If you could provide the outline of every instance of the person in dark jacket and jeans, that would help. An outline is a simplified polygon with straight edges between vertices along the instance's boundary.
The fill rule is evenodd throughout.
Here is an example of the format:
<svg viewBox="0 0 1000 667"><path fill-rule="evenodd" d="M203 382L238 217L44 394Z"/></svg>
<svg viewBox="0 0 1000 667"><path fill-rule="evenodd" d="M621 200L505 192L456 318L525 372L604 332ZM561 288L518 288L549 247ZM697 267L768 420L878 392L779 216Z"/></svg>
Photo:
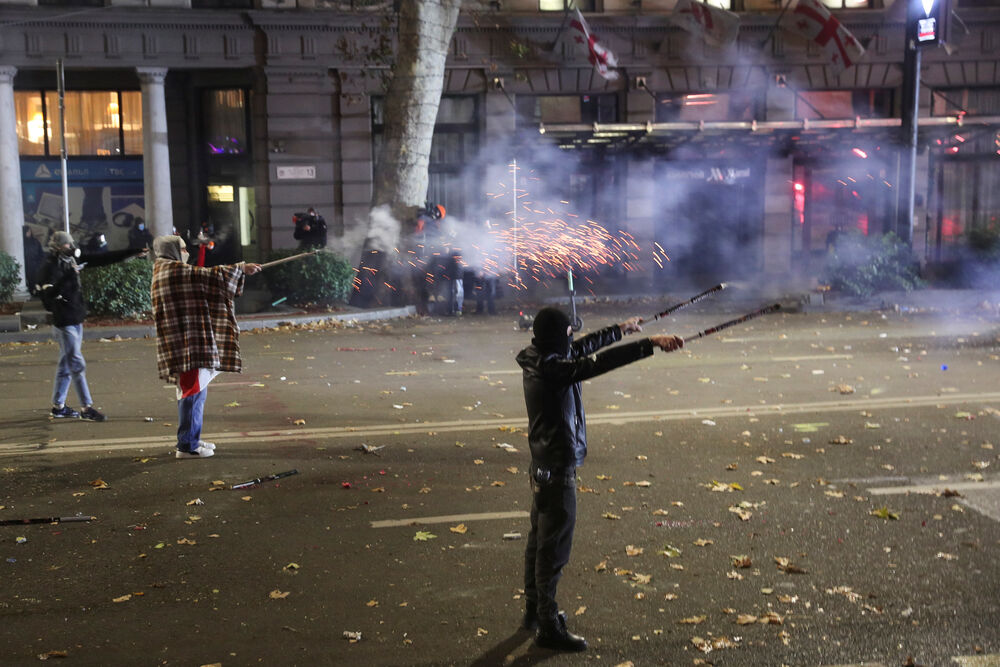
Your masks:
<svg viewBox="0 0 1000 667"><path fill-rule="evenodd" d="M94 408L85 373L86 363L81 353L82 323L87 313L82 293L79 272L85 265L93 267L111 264L145 253L144 249L115 251L81 256L70 234L56 231L50 239L47 258L40 268L36 280L38 293L44 305L52 314L54 335L59 345L60 353L54 382L51 414L53 418L80 418L91 421L105 421L106 417ZM71 380L82 406L80 413L66 406L65 402Z"/></svg>
<svg viewBox="0 0 1000 667"><path fill-rule="evenodd" d="M534 318L532 344L520 352L516 358L523 371L523 384L529 423L528 441L531 452L530 475L533 499L530 515L531 526L525 553L525 610L523 628L536 631L535 643L540 647L564 651L583 651L588 647L584 638L568 632L564 613L559 611L555 596L562 569L569 561L576 516L576 469L583 464L587 450L585 414L582 401L581 382L652 355L655 347L667 352L682 348L684 339L670 335L659 335L616 347L593 356L598 350L621 340L624 335L641 330L639 317L596 331L574 342L569 315L555 308L545 307Z"/></svg>

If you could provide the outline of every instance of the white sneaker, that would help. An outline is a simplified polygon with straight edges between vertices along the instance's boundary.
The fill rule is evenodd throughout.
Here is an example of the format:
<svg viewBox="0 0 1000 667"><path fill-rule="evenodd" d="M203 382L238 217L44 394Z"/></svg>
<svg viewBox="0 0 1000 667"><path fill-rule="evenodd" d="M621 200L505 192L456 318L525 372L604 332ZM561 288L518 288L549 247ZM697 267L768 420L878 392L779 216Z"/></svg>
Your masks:
<svg viewBox="0 0 1000 667"><path fill-rule="evenodd" d="M214 455L214 450L199 446L197 449L191 452L187 452L179 450L175 450L175 457L179 459L194 458L206 458Z"/></svg>
<svg viewBox="0 0 1000 667"><path fill-rule="evenodd" d="M215 443L207 442L208 441L199 440L198 443L199 448L204 448L210 450L215 450L216 448Z"/></svg>

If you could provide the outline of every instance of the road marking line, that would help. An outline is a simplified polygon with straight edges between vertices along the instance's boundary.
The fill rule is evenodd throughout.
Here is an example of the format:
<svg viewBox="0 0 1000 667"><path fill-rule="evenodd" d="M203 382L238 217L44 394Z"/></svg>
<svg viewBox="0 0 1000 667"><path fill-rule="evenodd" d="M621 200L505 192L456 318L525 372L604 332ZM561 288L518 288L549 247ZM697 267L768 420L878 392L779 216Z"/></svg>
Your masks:
<svg viewBox="0 0 1000 667"><path fill-rule="evenodd" d="M904 486L868 488L868 494L877 496L907 494L937 494L946 489L957 491L987 490L1000 488L1000 479L981 482L940 482L933 484L923 484Z"/></svg>
<svg viewBox="0 0 1000 667"><path fill-rule="evenodd" d="M510 511L506 512L499 512L447 515L424 517L417 517L405 519L372 521L370 525L374 528L398 527L414 525L426 525L446 523L501 519L520 519L529 518L529 513L525 511Z"/></svg>
<svg viewBox="0 0 1000 667"><path fill-rule="evenodd" d="M988 655L960 656L952 656L952 661L964 667L1000 667L1000 654L990 654Z"/></svg>
<svg viewBox="0 0 1000 667"><path fill-rule="evenodd" d="M867 397L851 400L835 400L792 404L724 406L605 413L591 414L587 423L594 425L615 425L631 422L668 422L694 419L794 414L919 407L933 405L1000 403L1000 392L884 398ZM467 432L491 430L503 427L526 428L525 417L507 419L455 420L406 424L380 424L368 426L344 426L306 429L272 430L214 433L203 436L210 441L227 444L322 439L407 436L425 435L429 432ZM52 453L68 451L89 452L175 445L174 435L144 437L58 441L54 443L18 443L0 444L0 457L27 454Z"/></svg>
<svg viewBox="0 0 1000 667"><path fill-rule="evenodd" d="M775 357L771 357L771 361L776 362L793 362L802 361L825 360L849 360L854 358L854 355L848 354L828 354L824 355L813 355L797 356Z"/></svg>

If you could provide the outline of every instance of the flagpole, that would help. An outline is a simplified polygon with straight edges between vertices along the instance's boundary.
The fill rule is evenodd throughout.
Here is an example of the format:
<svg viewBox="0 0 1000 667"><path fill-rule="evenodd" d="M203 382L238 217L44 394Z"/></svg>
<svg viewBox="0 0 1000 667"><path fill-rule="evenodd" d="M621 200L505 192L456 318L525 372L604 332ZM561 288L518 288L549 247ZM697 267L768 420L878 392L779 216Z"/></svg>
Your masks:
<svg viewBox="0 0 1000 667"><path fill-rule="evenodd" d="M793 0L787 0L774 25L760 44L760 48L762 48L771 40L788 8L789 8Z"/></svg>
<svg viewBox="0 0 1000 667"><path fill-rule="evenodd" d="M572 0L567 3L564 12L564 17L561 25L552 44L550 51L554 52L562 35L566 28L570 17L570 5L575 4Z"/></svg>

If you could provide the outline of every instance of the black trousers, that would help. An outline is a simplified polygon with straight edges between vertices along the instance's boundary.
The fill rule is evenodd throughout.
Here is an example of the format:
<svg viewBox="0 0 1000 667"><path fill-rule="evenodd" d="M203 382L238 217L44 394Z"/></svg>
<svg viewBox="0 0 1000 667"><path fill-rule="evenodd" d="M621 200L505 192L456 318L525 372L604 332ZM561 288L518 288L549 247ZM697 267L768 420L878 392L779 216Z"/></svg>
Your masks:
<svg viewBox="0 0 1000 667"><path fill-rule="evenodd" d="M576 487L575 474L553 479L542 485L532 480L533 500L530 515L531 527L525 551L525 571L524 584L526 607L530 609L534 605L542 622L555 618L558 612L556 597L557 588L563 568L569 561L576 518Z"/></svg>

